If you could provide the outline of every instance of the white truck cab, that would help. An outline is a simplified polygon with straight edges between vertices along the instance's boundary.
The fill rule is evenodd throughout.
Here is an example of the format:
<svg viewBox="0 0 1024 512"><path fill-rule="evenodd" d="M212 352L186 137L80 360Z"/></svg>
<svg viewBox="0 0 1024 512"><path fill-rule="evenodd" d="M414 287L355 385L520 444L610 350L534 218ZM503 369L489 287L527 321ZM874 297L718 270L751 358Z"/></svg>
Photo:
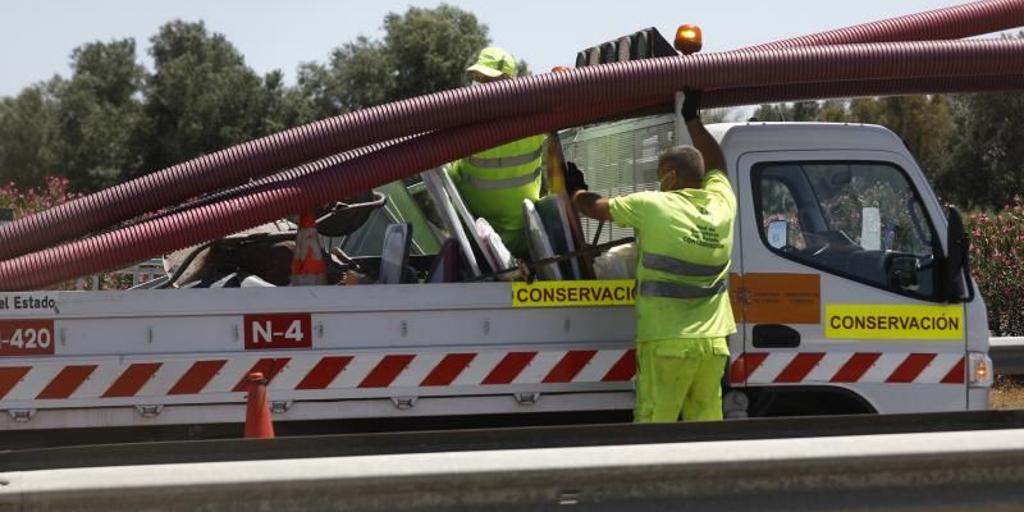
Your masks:
<svg viewBox="0 0 1024 512"><path fill-rule="evenodd" d="M748 388L782 383L845 389L864 399L877 411L926 411L988 408L988 388L971 385L988 383L988 328L984 303L961 269L950 277L946 255L950 248L947 217L923 174L901 140L891 132L879 126L790 123L786 124L719 125L716 129L731 166L741 205L738 222L739 235L734 258L738 307L743 313L743 364L733 364L735 381L745 375Z"/></svg>
<svg viewBox="0 0 1024 512"><path fill-rule="evenodd" d="M0 429L37 430L239 423L244 416L245 375L256 370L264 372L276 421L483 415L539 412L626 411L632 408L633 341L632 281L574 281L426 283L312 287L0 293ZM948 218L921 171L898 137L879 126L802 123L715 124L708 128L721 142L739 203L730 290L739 331L729 339L732 358L726 377L727 417L791 414L896 413L986 409L991 379L985 306L967 272L958 213ZM575 129L563 135L566 157L584 168L592 190L609 196L654 188L657 154L672 143L672 118L654 117ZM601 231L605 241L627 236L628 231L614 226ZM587 221L584 229L594 237L597 224Z"/></svg>
<svg viewBox="0 0 1024 512"><path fill-rule="evenodd" d="M746 405L751 397L766 400L749 406L753 412L828 413L828 403L843 411L859 401L865 411L912 412L987 408L991 366L988 357L988 326L985 306L967 272L963 243L954 243L950 259L950 221L904 142L885 127L855 124L754 122L710 125L708 129L721 144L739 204L730 291L740 331L729 340L733 356L729 380L732 388L745 388L738 405ZM579 129L565 138L567 158L585 168L592 189L608 196L659 187L655 176L658 151L673 143L673 117L659 116ZM964 238L959 214L953 211L953 239ZM608 234L610 238L629 234L624 230Z"/></svg>

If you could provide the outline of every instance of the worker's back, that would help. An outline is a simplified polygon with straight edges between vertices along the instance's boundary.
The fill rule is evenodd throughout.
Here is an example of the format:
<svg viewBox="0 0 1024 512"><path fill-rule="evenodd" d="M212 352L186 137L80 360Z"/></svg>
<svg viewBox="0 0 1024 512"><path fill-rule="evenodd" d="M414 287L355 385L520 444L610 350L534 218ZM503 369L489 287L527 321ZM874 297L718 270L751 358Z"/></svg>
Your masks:
<svg viewBox="0 0 1024 512"><path fill-rule="evenodd" d="M541 158L544 146L545 136L536 135L495 147L454 162L452 166L452 174L461 195L474 215L487 219L509 249L518 254L526 253L522 206L524 198L534 201L539 199L541 184Z"/></svg>
<svg viewBox="0 0 1024 512"><path fill-rule="evenodd" d="M642 192L610 200L611 213L617 223L637 228L641 256L637 274L640 290L637 299L637 341L677 338L704 338L725 336L736 331L725 283L728 274L733 241L733 229L736 212L736 198L724 173L715 171L706 174L702 189L683 189L665 192Z"/></svg>

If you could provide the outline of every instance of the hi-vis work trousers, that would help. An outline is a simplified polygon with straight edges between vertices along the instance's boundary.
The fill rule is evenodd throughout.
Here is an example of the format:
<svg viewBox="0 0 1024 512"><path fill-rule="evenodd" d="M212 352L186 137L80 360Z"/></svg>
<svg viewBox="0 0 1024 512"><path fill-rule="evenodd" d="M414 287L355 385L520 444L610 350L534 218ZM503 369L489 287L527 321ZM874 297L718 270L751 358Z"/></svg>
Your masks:
<svg viewBox="0 0 1024 512"><path fill-rule="evenodd" d="M724 355L714 346L722 346L722 339L673 339L641 342L637 343L636 403L634 411L634 423L677 422L682 414L684 421L704 421L723 420L721 382L729 355Z"/></svg>

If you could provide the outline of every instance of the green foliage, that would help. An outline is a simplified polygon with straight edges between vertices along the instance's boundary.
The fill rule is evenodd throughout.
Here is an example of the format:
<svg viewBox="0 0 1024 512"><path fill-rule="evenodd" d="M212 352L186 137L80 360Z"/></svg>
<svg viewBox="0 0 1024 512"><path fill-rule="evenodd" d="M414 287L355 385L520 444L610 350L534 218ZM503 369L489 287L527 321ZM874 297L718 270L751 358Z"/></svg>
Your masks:
<svg viewBox="0 0 1024 512"><path fill-rule="evenodd" d="M900 136L925 172L934 182L939 182L942 175L948 168L948 150L955 128L949 96L934 95L936 96L910 96L865 100L859 100L855 103L850 120L856 122L878 124L888 127Z"/></svg>
<svg viewBox="0 0 1024 512"><path fill-rule="evenodd" d="M310 117L325 117L387 102L393 93L396 80L393 62L383 43L360 36L355 41L344 44L333 51L327 64L307 63L299 67L298 86L311 105Z"/></svg>
<svg viewBox="0 0 1024 512"><path fill-rule="evenodd" d="M262 78L246 65L241 54L223 35L208 32L204 24L175 21L163 26L151 40L155 69L146 86L146 99L143 107L144 119L137 144L142 161L139 171L148 172L266 134L284 125L274 116L287 117L282 106L283 91L279 72Z"/></svg>
<svg viewBox="0 0 1024 512"><path fill-rule="evenodd" d="M120 180L122 170L138 167L140 160L131 145L138 130L142 117L140 94L146 75L145 69L136 62L135 43L131 38L107 43L89 43L74 50L72 54L72 76L57 89L56 127L59 137L55 145L59 160L58 170L72 181L78 189L93 190L111 185Z"/></svg>
<svg viewBox="0 0 1024 512"><path fill-rule="evenodd" d="M488 42L487 29L472 13L444 4L434 9L410 8L403 14L389 13L383 21L384 36L378 40L361 37L335 48L326 63L303 63L298 70L296 87L287 87L279 70L260 77L246 63L240 52L221 34L210 32L202 22L172 21L162 26L150 40L148 51L154 60L151 72L139 63L134 39L86 43L71 52L71 75L28 87L16 97L0 99L0 183L12 182L21 187L41 187L49 175L67 176L72 190L87 192L264 135L332 115L416 95L452 88L465 83L465 67Z"/></svg>
<svg viewBox="0 0 1024 512"><path fill-rule="evenodd" d="M385 34L382 40L375 40L362 36L334 50L326 64L305 63L299 69L298 89L311 106L311 115L317 119L387 102L458 87L466 83L465 70L480 50L489 44L488 29L471 13L442 3L436 9L410 8L403 14L390 13L385 17L383 28ZM526 70L525 61L520 64Z"/></svg>
<svg viewBox="0 0 1024 512"><path fill-rule="evenodd" d="M934 95L875 98L859 98L848 101L832 100L821 102L800 102L793 104L762 105L755 113L756 119L767 121L802 121L849 122L883 125L900 136L929 178L936 184L940 196L953 198L956 191L947 185L946 175L952 172L950 161L950 149L957 131L957 121L953 116L954 102L949 96Z"/></svg>
<svg viewBox="0 0 1024 512"><path fill-rule="evenodd" d="M57 170L58 156L58 135L56 125L58 105L54 92L60 85L60 80L54 79L49 82L31 86L22 91L17 97L0 99L0 183L13 183L22 187L40 186L45 182L45 178Z"/></svg>
<svg viewBox="0 0 1024 512"><path fill-rule="evenodd" d="M785 104L762 104L757 109L751 119L756 121L773 122L783 122L793 120L787 118L789 112L789 107Z"/></svg>
<svg viewBox="0 0 1024 512"><path fill-rule="evenodd" d="M755 113L754 116L757 120L775 122L805 122L818 120L819 113L821 112L821 105L817 102L809 101L791 103L789 104L769 104L761 105Z"/></svg>
<svg viewBox="0 0 1024 512"><path fill-rule="evenodd" d="M1024 190L1024 136L1024 94L1018 93L965 95L958 98L954 110L957 127L957 133L951 149L950 168L942 183L943 188L948 189L952 198L968 207L993 209L1009 203L1013 197Z"/></svg>
<svg viewBox="0 0 1024 512"><path fill-rule="evenodd" d="M128 39L87 43L71 52L71 76L32 85L15 97L0 98L0 183L13 182L22 187L44 187L46 175L67 176L74 191L90 191L222 148L317 119L395 100L465 85L465 69L479 50L490 43L487 27L470 12L443 3L435 8L413 8L384 17L381 38L358 37L335 48L326 61L300 64L295 87L287 87L279 70L261 76L247 66L242 55L223 35L209 31L203 23L173 21L162 26L149 42L152 71L140 65L135 41ZM754 116L765 121L816 121L878 123L901 135L943 198L974 208L998 208L1024 187L1024 145L1017 143L1024 135L1024 94L989 94L962 96L922 96L816 101L761 106ZM527 63L520 61L521 74L529 74Z"/></svg>
<svg viewBox="0 0 1024 512"><path fill-rule="evenodd" d="M390 99L405 98L452 88L466 83L465 69L473 60L478 52L489 44L488 27L479 23L474 14L442 3L436 10L410 7L403 16L391 12L385 18L384 23L386 51L392 60L396 78Z"/></svg>

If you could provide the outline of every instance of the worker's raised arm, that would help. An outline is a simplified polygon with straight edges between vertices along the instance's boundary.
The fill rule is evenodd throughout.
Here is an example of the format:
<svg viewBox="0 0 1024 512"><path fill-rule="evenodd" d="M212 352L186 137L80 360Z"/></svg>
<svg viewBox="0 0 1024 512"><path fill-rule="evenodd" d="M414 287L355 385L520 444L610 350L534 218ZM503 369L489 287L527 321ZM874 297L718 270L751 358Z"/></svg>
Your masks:
<svg viewBox="0 0 1024 512"><path fill-rule="evenodd" d="M564 169L567 193L570 197L577 212L585 216L599 220L612 221L609 204L609 200L596 193L590 192L582 171L573 161L567 161Z"/></svg>
<svg viewBox="0 0 1024 512"><path fill-rule="evenodd" d="M701 91L687 91L682 110L683 115L693 145L703 156L706 171L718 170L728 175L724 154L717 140L705 128L699 116Z"/></svg>
<svg viewBox="0 0 1024 512"><path fill-rule="evenodd" d="M718 142L707 130L699 118L696 118L686 123L692 141L695 148L700 152L704 160L706 171L718 170L728 175L724 154Z"/></svg>
<svg viewBox="0 0 1024 512"><path fill-rule="evenodd" d="M590 192L586 190L578 190L573 194L572 199L577 211L583 215L597 220L608 221L612 221L609 205L609 200L596 193Z"/></svg>

